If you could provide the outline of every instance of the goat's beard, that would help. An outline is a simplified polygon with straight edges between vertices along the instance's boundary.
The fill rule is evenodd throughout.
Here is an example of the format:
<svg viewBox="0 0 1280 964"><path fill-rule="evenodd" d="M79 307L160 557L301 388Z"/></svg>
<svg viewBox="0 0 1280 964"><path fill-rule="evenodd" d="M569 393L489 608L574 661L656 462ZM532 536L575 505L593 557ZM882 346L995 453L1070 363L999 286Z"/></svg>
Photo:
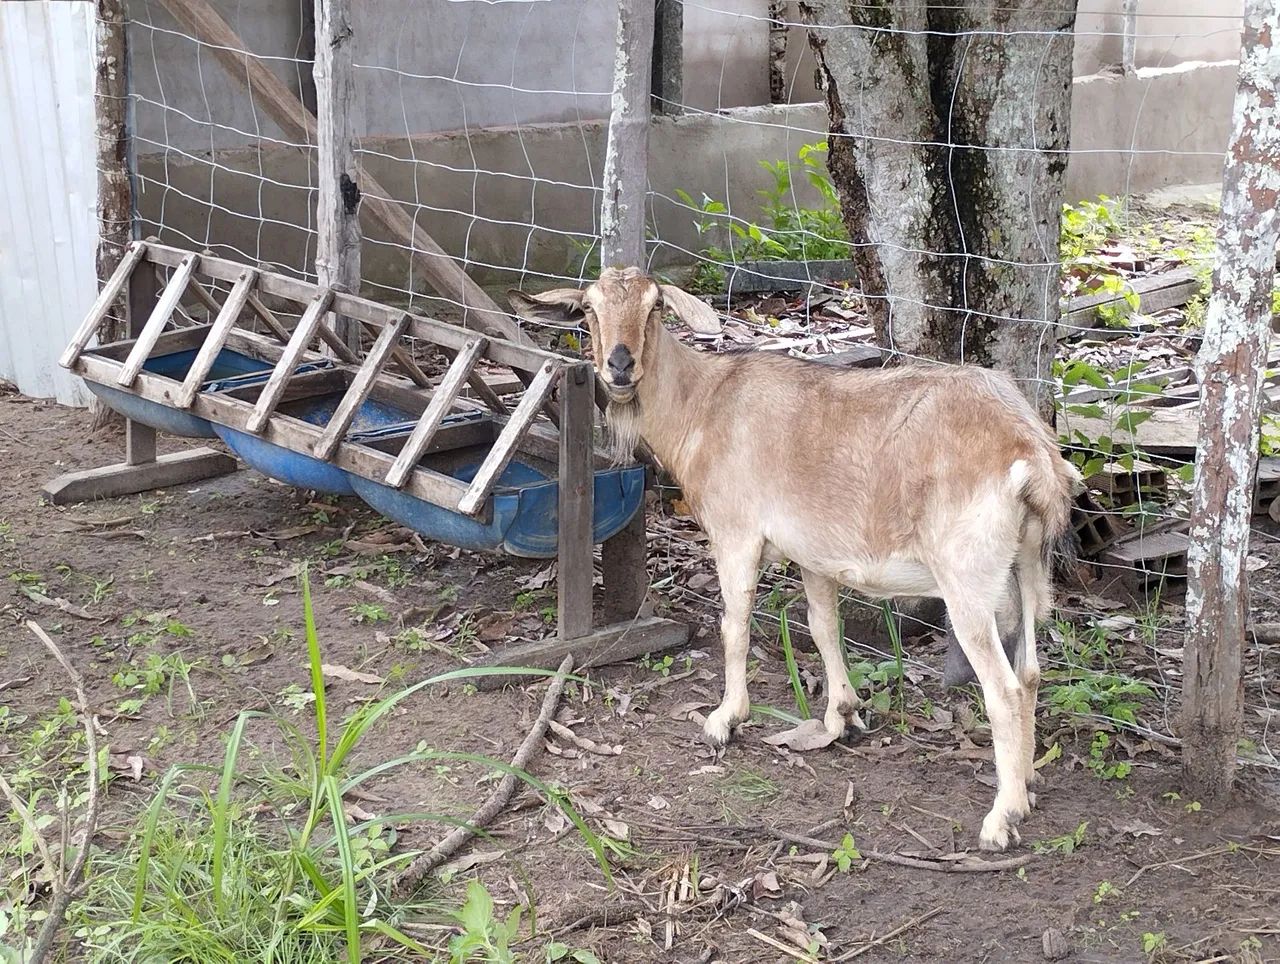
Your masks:
<svg viewBox="0 0 1280 964"><path fill-rule="evenodd" d="M606 409L606 421L608 429L606 444L606 450L612 463L616 466L630 463L634 461L636 449L641 439L641 411L639 399L634 396L630 401L624 402L610 401Z"/></svg>

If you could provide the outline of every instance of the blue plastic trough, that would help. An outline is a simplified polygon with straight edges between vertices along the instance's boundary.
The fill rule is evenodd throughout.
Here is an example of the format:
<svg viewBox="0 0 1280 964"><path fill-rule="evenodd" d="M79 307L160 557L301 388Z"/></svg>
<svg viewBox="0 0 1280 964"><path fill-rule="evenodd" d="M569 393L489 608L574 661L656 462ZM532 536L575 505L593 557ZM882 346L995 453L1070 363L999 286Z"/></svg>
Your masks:
<svg viewBox="0 0 1280 964"><path fill-rule="evenodd" d="M109 407L129 419L175 436L197 438L213 438L217 435L210 421L185 411L142 398L127 391L85 380L87 387ZM258 375L264 382L274 364L224 348L215 359L206 382L248 375ZM148 358L142 369L147 372L182 381L191 367L198 351L192 349Z"/></svg>
<svg viewBox="0 0 1280 964"><path fill-rule="evenodd" d="M492 498L493 514L487 523L441 508L386 485L352 476L350 481L357 495L381 514L436 541L476 550L503 550L512 555L533 558L555 558L558 547L558 482L541 470L516 458L500 476ZM598 544L612 537L628 523L643 502L644 472L643 466L596 471L594 481L593 541ZM443 471L462 482L470 482L481 464L482 456Z"/></svg>
<svg viewBox="0 0 1280 964"><path fill-rule="evenodd" d="M349 473L329 462L285 448L253 435L216 424L213 429L226 445L248 465L267 476L297 487L334 495L355 495ZM357 409L349 434L379 433L396 430L407 436L417 420L407 413L371 399L366 401ZM318 426L327 425L344 393L340 391L282 405L278 412Z"/></svg>

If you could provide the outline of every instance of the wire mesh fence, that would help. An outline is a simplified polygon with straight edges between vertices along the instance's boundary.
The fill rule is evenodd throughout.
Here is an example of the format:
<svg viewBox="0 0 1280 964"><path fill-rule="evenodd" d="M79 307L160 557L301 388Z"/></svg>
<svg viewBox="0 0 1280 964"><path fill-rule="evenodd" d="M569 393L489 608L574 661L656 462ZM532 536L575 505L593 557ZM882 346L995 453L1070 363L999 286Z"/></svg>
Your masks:
<svg viewBox="0 0 1280 964"><path fill-rule="evenodd" d="M957 314L959 360L968 360L969 339L991 324L1033 331L1035 391L1052 400L1062 442L1091 485L1075 516L1083 576L1063 589L1046 664L1049 705L1068 718L1099 718L1156 742L1171 743L1181 667L1181 596L1186 579L1188 485L1195 448L1196 360L1213 251L1214 193L1169 188L1217 181L1228 136L1240 29L1239 10L1122 12L1099 6L1014 16L999 32L942 28L931 18L946 5L922 4L917 27L817 26L793 4L660 0L682 23L681 84L655 87L646 194L646 267L708 298L727 319L723 337L697 343L709 352L746 347L849 364L920 358L886 334L855 264L868 248L941 261L963 259L976 272L1024 272L1042 280L1037 312L1005 314L951 301L920 306ZM421 273L417 232L426 233L503 304L503 288L579 285L599 272L603 161L614 65L615 6L586 0L358 4L354 14L357 162L413 219L410 238L373 227L364 234L363 288L372 297L452 319L463 305L431 288ZM178 23L160 0L130 5L132 169L140 233L315 280L316 143L284 132L254 81L250 62L266 68L312 110L309 0L294 10L217 6L244 46L231 51L245 70L227 70L227 47ZM971 140L944 111L937 135L924 144L903 135L899 117L864 114L832 131L830 75L823 79L807 39L812 30L829 46L870 30L884 43L947 40L966 50L1017 43L1034 65L1068 40L1058 22L1075 14L1070 144L1058 151L1036 140L1034 128L1003 140ZM1060 240L1053 225L1008 225L1040 236L1034 257L990 257L940 242L925 249L849 230L848 190L827 166L835 138L868 152L924 147L953 184L972 158L1030 154L1060 166L1065 202ZM668 486L650 535L651 580L670 606L716 607L705 542ZM928 674L936 661L923 656L946 631L937 609L849 600L850 644L877 668L889 661ZM1279 696L1275 642L1256 640L1246 649L1247 762L1276 767L1271 731ZM1280 471L1263 459L1254 538L1252 609L1257 624L1280 621L1280 545L1266 518ZM765 573L757 619L772 627L803 593L795 574L782 567ZM522 321L537 340L577 351L585 332L541 331ZM1011 110L1036 111L1044 75L1034 69ZM936 77L936 102L955 105L962 80ZM803 628L801 604L789 619ZM895 307L913 296L891 292Z"/></svg>

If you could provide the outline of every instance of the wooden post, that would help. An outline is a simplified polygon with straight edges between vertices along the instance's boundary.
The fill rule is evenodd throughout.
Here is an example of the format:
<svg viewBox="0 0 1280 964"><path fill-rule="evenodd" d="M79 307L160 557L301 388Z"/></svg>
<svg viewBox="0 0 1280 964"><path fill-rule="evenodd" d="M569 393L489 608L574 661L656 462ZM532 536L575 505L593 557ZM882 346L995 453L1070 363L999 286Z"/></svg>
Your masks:
<svg viewBox="0 0 1280 964"><path fill-rule="evenodd" d="M95 119L99 237L96 258L99 285L105 284L119 264L132 237L132 192L128 164L127 106L128 102L127 35L124 0L96 0ZM100 331L100 343L124 337L126 325L125 311L112 310ZM110 420L114 413L94 398L91 404L95 428Z"/></svg>
<svg viewBox="0 0 1280 964"><path fill-rule="evenodd" d="M656 0L651 77L652 108L659 114L676 115L682 113L683 90L683 0Z"/></svg>
<svg viewBox="0 0 1280 964"><path fill-rule="evenodd" d="M137 338L158 304L158 280L153 265L144 263L138 266L130 277L127 297L128 337ZM131 467L156 462L156 430L131 420L126 420L126 444L125 463Z"/></svg>
<svg viewBox="0 0 1280 964"><path fill-rule="evenodd" d="M1182 716L1183 766L1188 790L1203 798L1219 797L1232 790L1243 711L1242 651L1247 625L1247 556L1258 449L1261 394L1270 329L1270 300L1280 226L1280 124L1274 111L1280 79L1280 0L1246 0L1243 44L1233 116L1233 134L1226 158L1213 284L1200 359L1202 392L1188 560L1189 580Z"/></svg>
<svg viewBox="0 0 1280 964"><path fill-rule="evenodd" d="M316 267L319 285L358 295L360 288L361 234L359 220L360 192L352 134L350 110L354 91L353 48L350 0L315 0L315 58L313 71L316 97L318 189ZM354 352L360 349L360 326L351 320L331 315L329 323L341 341Z"/></svg>
<svg viewBox="0 0 1280 964"><path fill-rule="evenodd" d="M314 65L316 58L316 38L317 34L316 5L321 0L302 0L300 7L299 39L297 57L299 61L298 77L300 100L306 110L315 115L318 111L316 87L314 77ZM311 69L305 68L308 63L312 65Z"/></svg>
<svg viewBox="0 0 1280 964"><path fill-rule="evenodd" d="M588 363L564 368L560 384L562 423L560 429L558 526L558 629L560 639L565 640L586 636L592 631L594 566L593 559L594 480L594 371Z"/></svg>
<svg viewBox="0 0 1280 964"><path fill-rule="evenodd" d="M602 180L604 188L601 215L602 266L623 265L644 267L644 252L650 88L655 12L655 0L619 0L612 99Z"/></svg>
<svg viewBox="0 0 1280 964"><path fill-rule="evenodd" d="M787 102L787 75L786 66L788 35L788 25L785 18L785 0L770 0L768 13L769 19L768 42L768 63L770 98L771 104L783 104Z"/></svg>

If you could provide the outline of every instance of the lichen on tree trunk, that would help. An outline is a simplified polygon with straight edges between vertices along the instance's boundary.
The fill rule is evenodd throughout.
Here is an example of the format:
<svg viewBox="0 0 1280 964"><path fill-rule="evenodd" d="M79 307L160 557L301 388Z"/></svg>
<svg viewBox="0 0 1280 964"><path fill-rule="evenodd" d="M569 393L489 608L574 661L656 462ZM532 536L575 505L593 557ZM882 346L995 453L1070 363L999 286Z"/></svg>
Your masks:
<svg viewBox="0 0 1280 964"><path fill-rule="evenodd" d="M1058 238L1069 128L1075 0L1004 0L1000 3L897 4L884 0L811 0L799 4L823 81L830 116L829 167L841 201L867 306L881 344L901 356L994 366L1011 372L1044 415L1052 410L1048 378L1059 311Z"/></svg>

